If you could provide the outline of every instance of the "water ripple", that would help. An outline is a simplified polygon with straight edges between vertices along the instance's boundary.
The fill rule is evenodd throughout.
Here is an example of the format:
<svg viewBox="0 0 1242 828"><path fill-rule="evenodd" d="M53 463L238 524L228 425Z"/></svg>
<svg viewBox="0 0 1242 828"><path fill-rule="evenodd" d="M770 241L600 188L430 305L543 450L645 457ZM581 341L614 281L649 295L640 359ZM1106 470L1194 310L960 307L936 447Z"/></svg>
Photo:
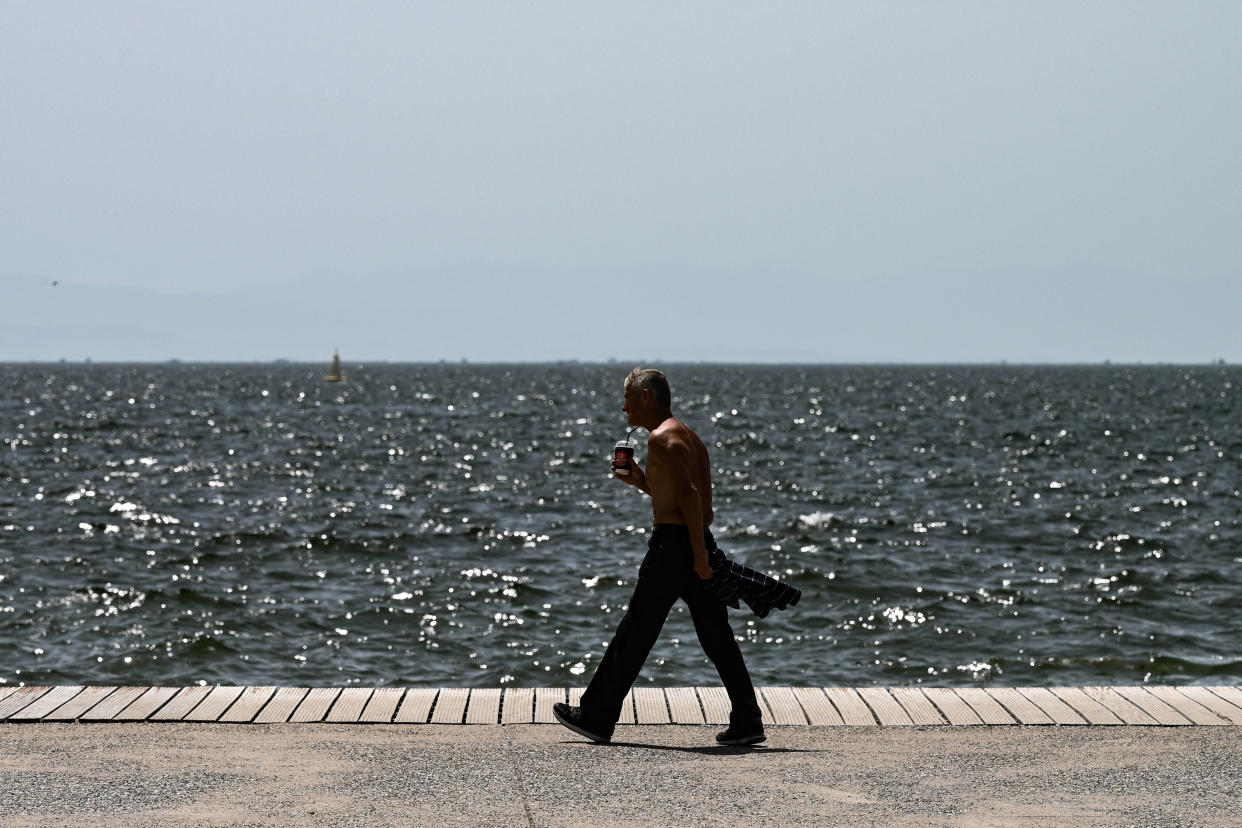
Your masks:
<svg viewBox="0 0 1242 828"><path fill-rule="evenodd" d="M607 475L607 450L624 429L618 393L625 371L612 366L358 365L345 386L325 387L319 366L4 365L0 415L0 645L7 654L1 682L376 684L581 684L595 667L629 597L646 541L646 501ZM1239 519L1242 425L1236 416L1240 369L1229 367L812 367L676 366L669 369L682 412L713 449L719 543L735 556L804 589L798 608L762 620L736 613L732 622L756 682L787 684L988 684L1242 681L1236 650L1242 595ZM641 680L663 684L716 683L715 672L697 648L686 611L674 610Z"/></svg>

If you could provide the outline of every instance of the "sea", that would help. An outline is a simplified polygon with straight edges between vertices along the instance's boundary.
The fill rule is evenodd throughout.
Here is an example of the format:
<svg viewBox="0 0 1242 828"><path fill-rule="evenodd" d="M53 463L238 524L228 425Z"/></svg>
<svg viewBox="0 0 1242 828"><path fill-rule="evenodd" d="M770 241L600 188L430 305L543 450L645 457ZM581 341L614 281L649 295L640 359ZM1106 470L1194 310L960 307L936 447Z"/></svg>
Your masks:
<svg viewBox="0 0 1242 828"><path fill-rule="evenodd" d="M621 397L628 364L349 364L344 383L325 383L326 364L2 364L0 376L0 684L400 686L584 686L627 606L651 526L648 498L609 474L610 448L627 432ZM729 612L733 629L756 684L990 686L1161 683L1213 684L1242 682L1242 368L1234 366L776 365L667 365L677 413L702 435L712 454L718 544L733 558L802 589L801 603L760 620L743 608ZM638 681L655 686L719 684L683 605L676 605Z"/></svg>

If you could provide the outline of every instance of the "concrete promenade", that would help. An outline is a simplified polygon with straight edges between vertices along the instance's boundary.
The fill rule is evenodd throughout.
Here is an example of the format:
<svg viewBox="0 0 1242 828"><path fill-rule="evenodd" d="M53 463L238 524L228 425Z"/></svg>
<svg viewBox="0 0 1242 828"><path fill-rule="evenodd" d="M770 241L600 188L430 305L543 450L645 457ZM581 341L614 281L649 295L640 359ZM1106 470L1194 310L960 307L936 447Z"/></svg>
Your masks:
<svg viewBox="0 0 1242 828"><path fill-rule="evenodd" d="M982 695L952 691L964 708L933 687L907 693L898 688L762 688L766 712L792 718L791 696L804 719L800 724L769 724L767 743L752 749L718 747L701 688L651 688L664 700L665 723L620 726L610 746L595 745L558 726L536 723L543 699L577 695L570 689L520 689L501 692L496 720L467 726L473 691L437 690L421 721L427 693L402 690L385 724L361 725L363 712L388 706L393 695L322 689L302 722L289 720L314 691L306 690L280 722L257 722L283 689L196 690L99 688L0 689L0 825L40 826L327 825L1231 825L1242 825L1242 711L1237 688L1144 688L992 688ZM689 698L698 699L701 724L672 724L690 713ZM1126 724L1119 714L1135 717L1117 699L1152 719L1146 724ZM989 701L1008 717L1006 724L983 723L983 714L996 715ZM492 710L490 693L478 693L479 710ZM811 724L832 710L840 723ZM973 710L980 722L951 724ZM865 711L872 717L867 724L845 721ZM1095 724L1112 705L1114 721ZM401 710L417 699L406 721L399 721ZM436 709L456 723L434 723ZM512 717L529 721L503 723L506 704ZM334 710L351 721L328 721ZM940 724L917 724L935 714Z"/></svg>

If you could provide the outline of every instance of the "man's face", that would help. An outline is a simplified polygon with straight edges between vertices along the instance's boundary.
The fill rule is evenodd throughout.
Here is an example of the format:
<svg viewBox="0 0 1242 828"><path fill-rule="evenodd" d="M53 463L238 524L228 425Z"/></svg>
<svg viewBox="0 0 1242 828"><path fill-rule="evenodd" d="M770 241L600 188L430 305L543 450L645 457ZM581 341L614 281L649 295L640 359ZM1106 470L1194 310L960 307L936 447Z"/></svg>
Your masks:
<svg viewBox="0 0 1242 828"><path fill-rule="evenodd" d="M631 426L636 425L635 418L640 410L643 402L643 396L642 392L635 388L629 386L625 387L623 410L628 416L627 424Z"/></svg>

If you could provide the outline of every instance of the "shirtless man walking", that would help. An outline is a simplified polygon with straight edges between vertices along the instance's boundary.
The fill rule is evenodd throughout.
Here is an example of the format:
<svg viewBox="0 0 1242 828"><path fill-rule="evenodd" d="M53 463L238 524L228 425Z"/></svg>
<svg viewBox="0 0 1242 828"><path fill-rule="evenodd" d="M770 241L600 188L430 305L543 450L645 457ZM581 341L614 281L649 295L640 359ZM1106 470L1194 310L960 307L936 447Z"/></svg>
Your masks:
<svg viewBox="0 0 1242 828"><path fill-rule="evenodd" d="M565 726L599 743L610 742L625 696L636 679L675 601L681 597L689 608L701 646L718 671L732 705L729 728L716 737L720 744L749 745L766 739L753 685L727 618L727 606L707 590L705 583L713 574L708 553L716 547L709 528L713 518L709 455L700 437L671 412L671 395L666 375L651 369L634 369L625 381L624 409L631 425L649 429L647 467L645 471L631 458L628 476L613 466L614 476L651 496L654 526L629 606L577 708L562 703L554 706L554 716Z"/></svg>

